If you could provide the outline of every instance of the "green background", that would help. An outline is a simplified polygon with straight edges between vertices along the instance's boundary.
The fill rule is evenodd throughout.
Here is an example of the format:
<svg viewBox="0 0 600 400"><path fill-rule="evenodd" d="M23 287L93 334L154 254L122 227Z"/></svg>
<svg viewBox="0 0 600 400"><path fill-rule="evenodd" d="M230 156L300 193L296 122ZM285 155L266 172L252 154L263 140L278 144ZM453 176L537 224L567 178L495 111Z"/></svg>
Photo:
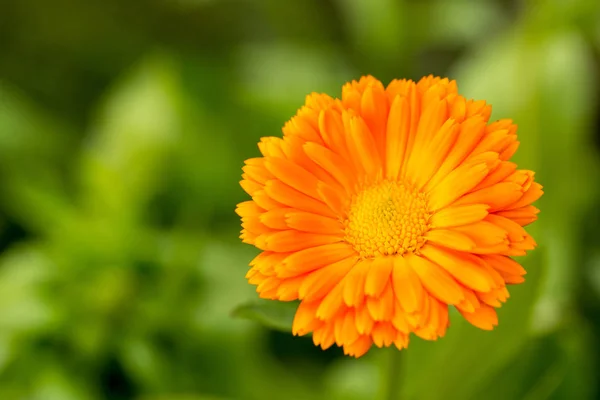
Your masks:
<svg viewBox="0 0 600 400"><path fill-rule="evenodd" d="M300 399L347 400L375 398L383 378L379 365L386 352L374 351L358 360L343 357L339 348L322 352L307 338L299 338L229 315L236 306L257 297L243 277L256 250L240 243L235 204L247 198L238 185L243 159L259 155L256 144L261 136L277 135L310 91L339 95L343 83L369 73L386 82L394 78L417 78L432 73L457 79L460 92L469 98L486 99L494 106L493 119L511 117L518 123L521 146L515 158L521 168L533 169L546 192L538 204L541 219L529 228L540 247L523 261L529 272L526 283L511 289L511 299L499 310L500 326L493 332L478 331L453 312L447 336L436 343L414 339L404 354L401 387L405 399L600 399L600 189L600 1L438 0L291 0L2 0L0 12L0 399L68 400L125 399L153 400L244 399Z"/></svg>

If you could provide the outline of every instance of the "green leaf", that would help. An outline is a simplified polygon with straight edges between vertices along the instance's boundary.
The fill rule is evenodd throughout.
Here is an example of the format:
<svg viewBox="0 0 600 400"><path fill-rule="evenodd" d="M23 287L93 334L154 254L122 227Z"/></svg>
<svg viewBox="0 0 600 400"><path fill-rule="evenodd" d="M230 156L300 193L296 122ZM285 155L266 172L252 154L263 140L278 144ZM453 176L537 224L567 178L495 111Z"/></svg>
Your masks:
<svg viewBox="0 0 600 400"><path fill-rule="evenodd" d="M239 306L232 311L231 316L238 318L242 318L257 321L270 328L286 332L290 332L295 314L298 306L298 302L287 302L264 300L259 300L246 303Z"/></svg>

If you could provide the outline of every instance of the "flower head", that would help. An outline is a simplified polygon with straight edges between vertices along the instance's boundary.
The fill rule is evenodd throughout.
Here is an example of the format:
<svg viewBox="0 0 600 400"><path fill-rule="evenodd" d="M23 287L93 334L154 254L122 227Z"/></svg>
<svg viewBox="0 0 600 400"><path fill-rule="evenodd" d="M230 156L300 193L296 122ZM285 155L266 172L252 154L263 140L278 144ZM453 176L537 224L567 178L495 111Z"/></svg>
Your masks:
<svg viewBox="0 0 600 400"><path fill-rule="evenodd" d="M361 356L373 345L407 347L410 333L432 341L444 335L448 326L448 306L453 306L472 324L484 330L497 325L496 308L509 297L506 285L524 282L525 269L510 257L523 255L537 244L522 227L534 221L539 210L530 204L542 196L542 186L535 182L533 171L520 170L509 160L518 148L516 126L509 119L488 123L492 108L483 101L467 100L457 93L456 82L429 76L418 81L394 80L387 87L370 75L344 85L340 101L324 94L309 94L303 107L283 128L283 138L263 137L258 145L263 156L246 160L241 186L253 199L239 204L236 212L242 217L242 239L263 251L252 262L247 277L262 298L284 301L301 300L293 325L294 335L313 333L313 342L325 349L336 343L349 355Z"/></svg>

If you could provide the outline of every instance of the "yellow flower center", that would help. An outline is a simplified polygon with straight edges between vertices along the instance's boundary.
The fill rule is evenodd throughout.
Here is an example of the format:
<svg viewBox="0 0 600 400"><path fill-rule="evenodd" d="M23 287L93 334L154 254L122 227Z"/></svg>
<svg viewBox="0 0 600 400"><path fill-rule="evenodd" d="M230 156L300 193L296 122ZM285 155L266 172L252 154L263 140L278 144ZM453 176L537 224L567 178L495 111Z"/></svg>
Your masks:
<svg viewBox="0 0 600 400"><path fill-rule="evenodd" d="M403 254L407 252L416 252L425 242L424 235L428 231L430 215L427 206L426 195L399 182L391 182L386 180L361 191L352 197L347 219L344 221L345 229L345 238L363 258L368 258L383 255Z"/></svg>

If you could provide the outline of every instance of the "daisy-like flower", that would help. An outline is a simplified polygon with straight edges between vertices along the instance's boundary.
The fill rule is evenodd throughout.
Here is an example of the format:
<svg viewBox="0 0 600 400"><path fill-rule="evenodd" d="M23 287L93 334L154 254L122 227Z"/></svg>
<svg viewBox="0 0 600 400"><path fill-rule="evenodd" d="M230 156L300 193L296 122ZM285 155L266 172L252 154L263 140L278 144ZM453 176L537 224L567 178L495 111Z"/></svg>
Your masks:
<svg viewBox="0 0 600 400"><path fill-rule="evenodd" d="M253 199L239 204L236 211L242 217L242 240L263 250L251 263L247 278L262 298L284 301L301 300L292 327L294 335L312 334L314 343L325 349L336 343L347 354L360 357L373 345L407 347L410 333L431 341L444 335L449 324L448 307L453 305L472 325L489 331L498 323L495 309L510 296L506 286L523 282L524 268L510 257L524 255L537 244L522 227L536 220L539 210L530 204L542 195L542 186L535 182L533 171L520 170L509 160L518 148L516 127L510 119L488 123L492 108L483 101L467 100L457 93L457 82L430 76L419 81L395 80L385 87L371 75L343 86L341 100L322 94L309 94L303 107L283 128L283 137L263 137L258 145L263 157L246 160L241 186Z"/></svg>

